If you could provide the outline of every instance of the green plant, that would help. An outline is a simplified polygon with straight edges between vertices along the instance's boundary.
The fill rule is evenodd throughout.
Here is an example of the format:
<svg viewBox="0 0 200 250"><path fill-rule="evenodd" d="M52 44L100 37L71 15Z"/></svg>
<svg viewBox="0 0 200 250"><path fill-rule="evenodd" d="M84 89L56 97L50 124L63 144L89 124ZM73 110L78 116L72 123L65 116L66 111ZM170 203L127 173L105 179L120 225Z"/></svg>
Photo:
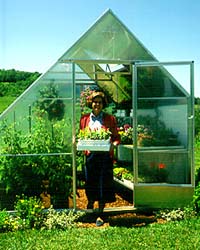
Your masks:
<svg viewBox="0 0 200 250"><path fill-rule="evenodd" d="M171 146L180 145L180 143L178 140L178 134L175 134L172 129L168 128L166 128L165 124L158 117L158 116L153 117L149 116L139 116L138 119L137 133L138 141L138 146ZM124 144L133 144L133 129L131 125L127 124L122 124L119 128L119 133L121 137L121 143Z"/></svg>
<svg viewBox="0 0 200 250"><path fill-rule="evenodd" d="M42 229L46 229L50 230L59 229L64 230L77 226L77 223L76 223L79 218L85 214L82 212L75 212L71 210L67 211L68 210L57 211L51 207L48 211L44 220L43 223Z"/></svg>
<svg viewBox="0 0 200 250"><path fill-rule="evenodd" d="M197 215L192 207L186 207L182 209L181 208L175 209L170 209L172 210L167 209L163 210L159 210L156 215L158 217L156 218L161 218L169 222L170 221L174 221L188 219L193 218Z"/></svg>
<svg viewBox="0 0 200 250"><path fill-rule="evenodd" d="M153 137L153 133L150 128L143 126L145 125L138 124L137 129L138 142L138 146L147 146L152 144ZM121 139L121 143L124 144L133 144L133 128L129 124L125 124L119 128L119 132Z"/></svg>
<svg viewBox="0 0 200 250"><path fill-rule="evenodd" d="M133 128L127 124L122 127L120 127L118 132L120 136L121 140L121 144L132 144L133 142Z"/></svg>
<svg viewBox="0 0 200 250"><path fill-rule="evenodd" d="M195 135L196 135L200 134L200 103L198 99L198 104L195 105Z"/></svg>
<svg viewBox="0 0 200 250"><path fill-rule="evenodd" d="M198 133L195 138L195 177L196 187L198 184L199 181L200 183L200 133Z"/></svg>
<svg viewBox="0 0 200 250"><path fill-rule="evenodd" d="M162 182L166 182L168 177L168 172L166 164L162 162L151 162L149 166L145 165L139 168L139 174L144 181L145 182L153 183Z"/></svg>
<svg viewBox="0 0 200 250"><path fill-rule="evenodd" d="M110 128L106 128L102 126L101 128L92 130L88 127L87 127L84 129L80 130L79 135L78 133L78 138L82 140L89 140L87 139L96 140L106 140L110 138L111 133L109 129Z"/></svg>
<svg viewBox="0 0 200 250"><path fill-rule="evenodd" d="M142 124L145 128L148 128L151 132L152 136L153 135L150 142L152 144L149 144L149 140L147 146L151 145L152 146L175 146L180 145L180 143L178 139L178 133L174 133L172 129L171 128L167 128L165 124L159 117L159 112L157 115L153 117L148 115L146 116L142 116L142 115L138 117L138 124Z"/></svg>
<svg viewBox="0 0 200 250"><path fill-rule="evenodd" d="M116 178L120 179L124 179L133 181L133 171L131 171L124 167L116 167L113 169L113 173Z"/></svg>
<svg viewBox="0 0 200 250"><path fill-rule="evenodd" d="M40 195L41 190L41 183L43 179L49 179L50 183L50 190L55 207L58 199L60 204L60 195L66 202L71 191L72 176L71 163L71 156L62 153L71 151L70 138L70 133L66 132L71 128L66 120L57 121L53 123L39 117L32 126L31 132L26 134L20 130L15 129L16 124L12 124L11 126L7 126L7 124L2 124L1 130L2 138L1 153L7 155L0 158L0 180L4 185L9 195L18 195L23 193L28 196ZM67 208L67 204L65 201L65 205Z"/></svg>
<svg viewBox="0 0 200 250"><path fill-rule="evenodd" d="M42 214L43 208L41 202L35 197L30 197L28 198L23 195L21 197L17 197L16 204L15 202L15 207L16 211L14 213L10 213L5 210L0 211L0 232L6 232L11 231L22 230L30 228L39 228L41 223L43 219L43 212Z"/></svg>
<svg viewBox="0 0 200 250"><path fill-rule="evenodd" d="M3 232L7 231L8 227L9 213L5 210L1 211L0 212L0 233Z"/></svg>
<svg viewBox="0 0 200 250"><path fill-rule="evenodd" d="M4 210L2 211L0 211L0 233L4 232L3 233L11 231L15 231L23 229L27 228L25 226L25 221L23 220L19 217L15 215L11 214Z"/></svg>
<svg viewBox="0 0 200 250"><path fill-rule="evenodd" d="M65 110L65 105L63 101L63 100L60 99L57 88L56 87L54 84L50 84L49 86L45 86L44 88L39 91L40 92L40 96L35 105L38 110L38 114L43 115L43 112L47 112L49 121L50 120L62 120L64 116Z"/></svg>
<svg viewBox="0 0 200 250"><path fill-rule="evenodd" d="M195 188L195 189L193 197L193 205L197 213L200 213L200 182L198 182L198 184Z"/></svg>
<svg viewBox="0 0 200 250"><path fill-rule="evenodd" d="M22 220L26 228L29 228L38 227L41 222L42 218L42 214L43 208L41 201L38 198L34 197L27 197L24 195L20 196L22 197L18 196L16 197L17 199L14 207L16 211L16 215Z"/></svg>

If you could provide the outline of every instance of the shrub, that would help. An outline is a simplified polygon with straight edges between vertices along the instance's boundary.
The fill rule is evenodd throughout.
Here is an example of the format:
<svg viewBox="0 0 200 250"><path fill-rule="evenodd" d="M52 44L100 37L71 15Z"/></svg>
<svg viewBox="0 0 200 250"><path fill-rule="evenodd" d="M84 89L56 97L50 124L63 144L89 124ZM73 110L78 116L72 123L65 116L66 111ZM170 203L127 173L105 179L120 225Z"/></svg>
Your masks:
<svg viewBox="0 0 200 250"><path fill-rule="evenodd" d="M40 96L36 103L36 107L37 107L39 112L42 114L43 112L47 112L49 121L50 120L62 120L64 116L65 110L65 105L63 101L64 100L59 99L59 96L58 91L55 85L53 84L48 85L50 86L45 86L44 88L39 91L40 92Z"/></svg>
<svg viewBox="0 0 200 250"><path fill-rule="evenodd" d="M8 226L6 225L8 225L9 213L7 211L3 210L4 211L0 211L0 232L2 232L6 231Z"/></svg>
<svg viewBox="0 0 200 250"><path fill-rule="evenodd" d="M51 207L48 211L46 217L43 222L43 229L49 229L47 230L58 229L65 230L65 229L74 227L78 224L76 223L79 218L85 214L82 212L76 212L76 213L73 211L72 210L68 211L67 210L57 211Z"/></svg>
<svg viewBox="0 0 200 250"><path fill-rule="evenodd" d="M18 221L22 221L23 223L22 227L28 228L39 227L40 224L42 219L42 215L43 207L41 202L38 198L34 197L27 197L23 195L20 197L21 196L17 196L17 200L15 204L15 208L17 217L21 219Z"/></svg>
<svg viewBox="0 0 200 250"><path fill-rule="evenodd" d="M198 184L195 189L195 191L193 197L193 204L195 209L197 213L200 213L200 182L198 182Z"/></svg>
<svg viewBox="0 0 200 250"><path fill-rule="evenodd" d="M180 208L176 209L171 209L173 210L167 209L163 210L159 210L156 215L159 218L161 218L167 221L175 221L179 220L188 219L196 216L196 213L192 207L186 207L183 209Z"/></svg>
<svg viewBox="0 0 200 250"><path fill-rule="evenodd" d="M0 211L0 233L3 232L14 231L21 230L25 228L25 221L23 220L19 217L12 214L10 214L4 210L2 211Z"/></svg>
<svg viewBox="0 0 200 250"><path fill-rule="evenodd" d="M0 212L0 233L4 232L29 229L35 228L36 229L45 229L49 230L54 229L59 229L63 230L74 227L78 225L78 219L86 213L82 212L75 212L71 210L63 210L57 211L51 206L49 210L44 210L42 204L38 198L34 197L27 197L23 195L20 198L18 195L15 205L16 213L11 214L4 210Z"/></svg>
<svg viewBox="0 0 200 250"><path fill-rule="evenodd" d="M24 131L15 129L16 124L12 124L11 126L7 126L7 124L3 124L1 128L2 138L1 153L8 155L0 157L0 180L4 185L7 191L11 194L15 195L24 194L28 196L32 196L39 195L41 191L41 184L43 179L49 179L50 184L49 187L54 205L56 204L58 195L60 195L63 199L68 200L68 197L71 192L72 178L71 156L62 154L64 152L68 152L71 150L70 139L70 133L67 133L67 129L72 129L65 120L58 121L53 123L39 117L35 122L30 133L25 134Z"/></svg>

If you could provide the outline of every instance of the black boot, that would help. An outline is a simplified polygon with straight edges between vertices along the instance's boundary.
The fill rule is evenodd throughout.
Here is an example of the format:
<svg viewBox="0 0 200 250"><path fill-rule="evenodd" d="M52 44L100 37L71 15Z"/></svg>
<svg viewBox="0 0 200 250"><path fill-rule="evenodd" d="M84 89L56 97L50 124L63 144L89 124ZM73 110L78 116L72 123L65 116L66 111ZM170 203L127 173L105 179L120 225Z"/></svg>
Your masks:
<svg viewBox="0 0 200 250"><path fill-rule="evenodd" d="M87 205L87 209L93 209L94 201L89 200Z"/></svg>
<svg viewBox="0 0 200 250"><path fill-rule="evenodd" d="M99 214L101 215L102 214L105 207L105 203L100 201L99 202Z"/></svg>
<svg viewBox="0 0 200 250"><path fill-rule="evenodd" d="M96 221L96 226L102 226L104 223L103 212L105 205L105 203L100 201L99 202L98 217Z"/></svg>

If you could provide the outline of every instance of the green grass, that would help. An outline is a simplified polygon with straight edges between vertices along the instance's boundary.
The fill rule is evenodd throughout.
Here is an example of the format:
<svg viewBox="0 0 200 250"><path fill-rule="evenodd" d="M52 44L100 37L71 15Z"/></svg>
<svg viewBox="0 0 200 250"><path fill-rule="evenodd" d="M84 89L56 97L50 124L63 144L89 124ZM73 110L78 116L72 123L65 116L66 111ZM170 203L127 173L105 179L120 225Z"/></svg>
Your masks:
<svg viewBox="0 0 200 250"><path fill-rule="evenodd" d="M0 97L0 114L13 102L16 98L17 97L7 96L3 96L5 97Z"/></svg>
<svg viewBox="0 0 200 250"><path fill-rule="evenodd" d="M92 250L96 249L101 250L118 250L141 249L139 250L158 249L200 249L200 238L199 234L200 230L200 218L185 220L177 222L170 222L163 224L152 224L142 227L131 227L133 228L119 227L93 228L74 228L63 231L56 230L52 231L45 230L43 231L32 230L4 233L0 234L0 249L18 250L22 249L26 250L31 249L46 249L52 250L69 249L77 249L75 250L83 249Z"/></svg>

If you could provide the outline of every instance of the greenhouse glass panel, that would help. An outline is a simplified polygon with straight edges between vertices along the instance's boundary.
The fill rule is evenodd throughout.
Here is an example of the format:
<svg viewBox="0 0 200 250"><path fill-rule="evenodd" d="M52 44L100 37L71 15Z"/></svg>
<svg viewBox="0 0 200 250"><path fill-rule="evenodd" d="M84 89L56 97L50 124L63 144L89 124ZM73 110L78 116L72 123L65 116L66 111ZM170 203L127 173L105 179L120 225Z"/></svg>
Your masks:
<svg viewBox="0 0 200 250"><path fill-rule="evenodd" d="M100 59L111 60L153 60L153 57L150 52L147 51L139 41L121 22L113 13L113 12L109 10L99 19L96 22L71 48L64 54L60 60L63 61L71 59L96 60Z"/></svg>
<svg viewBox="0 0 200 250"><path fill-rule="evenodd" d="M0 207L4 208L13 209L14 200L16 195L39 196L47 191L43 183L48 183L48 191L51 195L51 202L55 208L69 208L69 197L72 192L72 167L73 163L72 159L73 115L73 77L71 64L56 64L44 75L37 80L2 114L1 127L0 161L3 166L1 170L2 190L8 190L1 194L5 198L1 199Z"/></svg>
<svg viewBox="0 0 200 250"><path fill-rule="evenodd" d="M164 68L153 66L155 67L143 67L139 68L137 77L138 81L138 108L137 112L138 134L138 145L139 151L138 168L139 182L154 183L159 183L186 184L191 183L191 166L188 166L188 142L189 134L193 131L189 131L188 119L189 115L188 104L188 97L189 95L179 82L171 74L167 73L168 79L174 79L166 82L159 70ZM144 97L142 91L147 93L147 88L144 87L143 80L147 87L150 86L149 94ZM144 77L144 73L145 71L149 72L148 77ZM178 73L181 67L180 65L176 66ZM147 96L153 94L153 99ZM184 78L190 79L188 75Z"/></svg>
<svg viewBox="0 0 200 250"><path fill-rule="evenodd" d="M135 191L135 202L136 206L141 206L170 207L182 206L187 203L191 198L194 182L193 142L194 128L193 86L192 75L193 63L179 63L166 63L166 65L161 63L142 63L136 66L137 84L134 89L137 89L137 95L135 95L137 108L137 115L133 117L138 121L134 125L136 126L137 150L134 151L135 161L136 166L135 171L136 176ZM182 185L183 193L178 191Z"/></svg>

